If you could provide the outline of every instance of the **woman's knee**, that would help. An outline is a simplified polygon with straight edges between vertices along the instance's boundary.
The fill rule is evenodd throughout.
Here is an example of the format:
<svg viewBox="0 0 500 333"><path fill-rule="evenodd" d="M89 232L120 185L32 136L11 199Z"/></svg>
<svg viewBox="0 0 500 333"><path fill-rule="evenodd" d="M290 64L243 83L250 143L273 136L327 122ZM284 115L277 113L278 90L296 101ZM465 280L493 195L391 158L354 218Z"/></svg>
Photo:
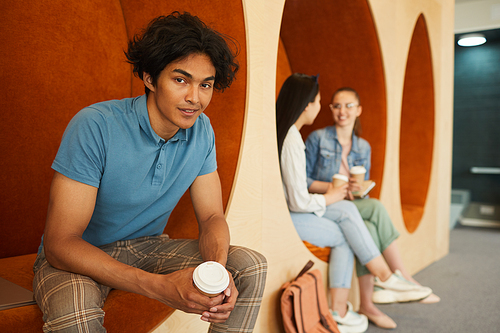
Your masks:
<svg viewBox="0 0 500 333"><path fill-rule="evenodd" d="M361 199L355 200L355 204L364 219L369 219L371 220L374 216L378 216L381 214L387 214L385 207L379 200L370 198L365 198L367 199Z"/></svg>
<svg viewBox="0 0 500 333"><path fill-rule="evenodd" d="M351 201L344 200L340 202L342 203L342 209L345 213L350 219L358 221L358 222L363 220L357 206Z"/></svg>
<svg viewBox="0 0 500 333"><path fill-rule="evenodd" d="M324 216L325 217L338 223L343 221L350 220L356 222L362 222L361 216L356 206L353 202L345 200L340 201L328 206Z"/></svg>
<svg viewBox="0 0 500 333"><path fill-rule="evenodd" d="M341 209L347 212L357 211L357 207L356 206L352 201L347 200L344 200L337 202L332 205L330 205L337 209Z"/></svg>

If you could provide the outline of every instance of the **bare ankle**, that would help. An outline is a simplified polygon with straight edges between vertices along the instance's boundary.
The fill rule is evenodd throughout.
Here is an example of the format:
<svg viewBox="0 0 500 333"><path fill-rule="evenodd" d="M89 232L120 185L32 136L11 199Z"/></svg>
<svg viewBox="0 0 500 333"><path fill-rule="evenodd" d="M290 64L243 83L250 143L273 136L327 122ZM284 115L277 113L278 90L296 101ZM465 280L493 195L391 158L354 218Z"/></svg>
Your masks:
<svg viewBox="0 0 500 333"><path fill-rule="evenodd" d="M357 312L364 314L378 315L382 315L384 313L376 307L373 303L369 304L366 304L360 305L359 311Z"/></svg>
<svg viewBox="0 0 500 333"><path fill-rule="evenodd" d="M334 304L332 310L337 312L341 318L345 317L347 313L347 305L345 304Z"/></svg>
<svg viewBox="0 0 500 333"><path fill-rule="evenodd" d="M384 282L388 280L392 275L392 272L389 271L389 272L382 274L378 277L382 282Z"/></svg>

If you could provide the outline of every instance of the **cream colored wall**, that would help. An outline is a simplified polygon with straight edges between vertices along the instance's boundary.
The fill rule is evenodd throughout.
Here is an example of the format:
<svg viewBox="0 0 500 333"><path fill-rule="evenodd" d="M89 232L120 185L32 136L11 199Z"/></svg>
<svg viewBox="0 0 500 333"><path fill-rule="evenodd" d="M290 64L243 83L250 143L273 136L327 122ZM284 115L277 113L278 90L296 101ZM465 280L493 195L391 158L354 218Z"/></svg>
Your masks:
<svg viewBox="0 0 500 333"><path fill-rule="evenodd" d="M492 29L496 29L500 28L500 0L464 0L459 2L457 0L455 11L455 20L454 29L455 33L464 33Z"/></svg>
<svg viewBox="0 0 500 333"><path fill-rule="evenodd" d="M447 254L449 242L449 208L451 185L453 73L453 13L454 5L453 1L402 1L394 2L389 0L375 1L370 2L379 37L380 46L385 70L388 108L387 113L387 143L383 183L380 199L388 209L395 225L402 234L398 241L406 266L414 273ZM433 63L435 90L435 135L433 160L430 184L423 218L417 230L411 235L406 231L402 216L399 193L399 141L403 85L406 66L406 58L417 18L422 12L425 18L429 35Z"/></svg>
<svg viewBox="0 0 500 333"><path fill-rule="evenodd" d="M369 0L379 37L385 71L388 108L386 159L381 200L390 212L395 225L401 233L399 244L406 265L413 274L448 254L449 236L449 208L451 183L452 111L453 74L453 22L454 0ZM265 293L255 332L272 333L281 331L279 305L280 286L295 276L310 258L316 262L314 267L321 270L326 281L327 265L310 254L296 233L288 213L282 190L276 147L274 110L276 61L281 18L285 0L243 0L247 28L248 88L245 125L237 172L227 214L233 244L246 246L258 250L267 257L269 268ZM399 189L399 127L406 59L415 23L421 12L425 16L430 40L434 71L436 112L434 150L431 181L424 215L418 229L411 235L406 232L401 211ZM172 332L205 332L208 326L196 316L177 312L156 329L155 333ZM350 298L356 304L356 287Z"/></svg>

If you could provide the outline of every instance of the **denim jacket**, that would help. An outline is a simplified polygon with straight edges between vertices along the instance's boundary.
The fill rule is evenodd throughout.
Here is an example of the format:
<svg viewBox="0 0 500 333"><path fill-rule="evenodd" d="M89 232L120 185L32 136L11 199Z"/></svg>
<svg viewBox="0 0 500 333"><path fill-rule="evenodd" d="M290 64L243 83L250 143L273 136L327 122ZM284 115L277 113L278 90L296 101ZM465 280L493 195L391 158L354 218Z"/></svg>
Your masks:
<svg viewBox="0 0 500 333"><path fill-rule="evenodd" d="M334 174L338 173L341 164L342 148L338 140L335 126L330 126L317 130L311 133L306 141L307 186L309 187L316 180L330 182ZM351 150L347 157L349 169L354 166L362 165L366 168L367 172L365 176L365 180L370 179L371 155L371 147L367 141L358 137L353 133Z"/></svg>

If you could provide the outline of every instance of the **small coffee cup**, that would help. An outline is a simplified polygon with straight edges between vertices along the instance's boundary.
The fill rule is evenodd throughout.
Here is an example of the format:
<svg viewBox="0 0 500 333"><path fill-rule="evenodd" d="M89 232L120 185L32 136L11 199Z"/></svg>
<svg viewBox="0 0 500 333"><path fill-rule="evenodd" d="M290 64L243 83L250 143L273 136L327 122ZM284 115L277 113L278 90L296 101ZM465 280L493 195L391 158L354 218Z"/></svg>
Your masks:
<svg viewBox="0 0 500 333"><path fill-rule="evenodd" d="M193 283L196 288L204 295L209 297L213 297L217 296L221 293L228 287L230 279L227 271L224 266L217 262L213 261L207 261L197 266L193 274Z"/></svg>
<svg viewBox="0 0 500 333"><path fill-rule="evenodd" d="M349 179L347 176L340 174L336 174L332 176L333 187L338 187L343 185L347 183L348 183Z"/></svg>
<svg viewBox="0 0 500 333"><path fill-rule="evenodd" d="M351 177L354 178L360 182L360 183L364 181L366 172L366 170L364 166L353 166L350 170Z"/></svg>

